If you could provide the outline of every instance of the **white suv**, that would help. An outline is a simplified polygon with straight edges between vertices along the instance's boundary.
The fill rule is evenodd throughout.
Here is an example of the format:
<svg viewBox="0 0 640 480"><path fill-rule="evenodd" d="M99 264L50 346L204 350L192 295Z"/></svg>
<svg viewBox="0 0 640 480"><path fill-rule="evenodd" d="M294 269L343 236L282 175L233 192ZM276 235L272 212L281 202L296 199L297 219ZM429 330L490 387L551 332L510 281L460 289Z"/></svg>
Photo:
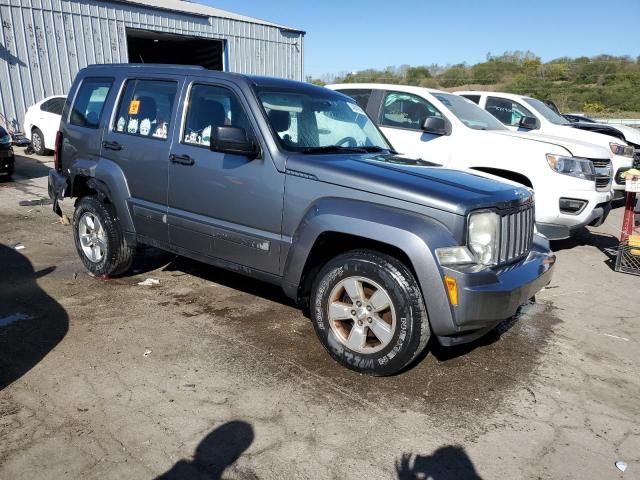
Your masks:
<svg viewBox="0 0 640 480"><path fill-rule="evenodd" d="M610 150L612 154L612 167L614 179L619 179L611 184L616 196L622 196L625 188L624 182L619 180L621 173L631 167L634 154L634 147L623 140L612 136L576 128L564 117L560 115L543 102L535 98L507 93L471 91L454 92L461 95L477 104L495 117L511 130L526 133L536 133L561 137L592 143Z"/></svg>
<svg viewBox="0 0 640 480"><path fill-rule="evenodd" d="M611 180L610 151L597 145L566 139L511 132L491 115L463 97L432 89L397 85L367 84L340 84L327 87L352 97L369 114L399 152L449 167L481 171L532 187L536 194L536 225L539 231L551 239L567 238L580 228L587 225L599 226L610 212Z"/></svg>

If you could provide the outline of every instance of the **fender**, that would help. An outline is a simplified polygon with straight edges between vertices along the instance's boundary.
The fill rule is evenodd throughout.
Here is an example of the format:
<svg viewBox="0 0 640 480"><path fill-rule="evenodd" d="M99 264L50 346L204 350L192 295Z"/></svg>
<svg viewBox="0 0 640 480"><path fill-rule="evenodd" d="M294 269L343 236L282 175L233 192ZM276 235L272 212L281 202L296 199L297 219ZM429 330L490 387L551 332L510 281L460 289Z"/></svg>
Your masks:
<svg viewBox="0 0 640 480"><path fill-rule="evenodd" d="M77 176L88 177L88 185L95 190L102 199L106 198L113 204L124 231L130 233L135 233L134 224L129 209L127 205L127 201L130 197L130 191L124 173L116 163L107 159L101 158L98 162L87 160L77 160L70 169L72 187L71 191L73 191L73 183Z"/></svg>
<svg viewBox="0 0 640 480"><path fill-rule="evenodd" d="M363 201L333 198L326 198L315 203L304 216L292 240L285 264L283 275L283 288L289 297L296 299L303 272L307 258L320 234L327 232L341 233L363 237L394 246L402 250L411 261L423 294L433 333L438 335L442 332L450 332L456 329L443 280L441 268L435 257L435 248L459 244L445 225L433 219L408 211Z"/></svg>

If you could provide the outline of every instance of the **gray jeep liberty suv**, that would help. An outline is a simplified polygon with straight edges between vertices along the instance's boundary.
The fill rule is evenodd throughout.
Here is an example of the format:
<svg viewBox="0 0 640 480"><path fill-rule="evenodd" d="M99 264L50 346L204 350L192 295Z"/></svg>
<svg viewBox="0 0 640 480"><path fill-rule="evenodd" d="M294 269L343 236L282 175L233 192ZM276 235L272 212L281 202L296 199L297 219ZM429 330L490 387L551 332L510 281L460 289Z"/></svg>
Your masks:
<svg viewBox="0 0 640 480"><path fill-rule="evenodd" d="M534 232L534 199L531 190L474 174L438 167L428 162L398 156L375 125L353 100L339 93L300 82L210 71L195 67L159 65L103 65L81 69L68 95L56 143L55 169L49 175L49 192L60 215L59 201L65 197L76 197L73 231L76 248L86 268L96 276L122 274L130 267L136 243L150 245L282 286L288 296L309 307L315 331L330 354L343 365L363 373L386 376L402 370L424 350L432 333L445 346L473 340L514 314L518 308L550 281L555 259L545 238Z"/></svg>

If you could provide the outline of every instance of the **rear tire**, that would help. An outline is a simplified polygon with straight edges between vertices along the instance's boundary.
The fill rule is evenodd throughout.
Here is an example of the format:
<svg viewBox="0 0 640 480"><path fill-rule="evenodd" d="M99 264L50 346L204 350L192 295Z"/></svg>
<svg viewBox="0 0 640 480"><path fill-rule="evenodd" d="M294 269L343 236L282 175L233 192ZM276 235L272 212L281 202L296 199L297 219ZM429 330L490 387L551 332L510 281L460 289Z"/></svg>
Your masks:
<svg viewBox="0 0 640 480"><path fill-rule="evenodd" d="M79 255L85 267L92 274L96 276L115 276L124 273L130 268L133 258L134 250L126 241L113 205L103 203L95 196L84 196L77 201L73 219L74 242Z"/></svg>
<svg viewBox="0 0 640 480"><path fill-rule="evenodd" d="M44 137L40 129L36 128L33 129L31 139L31 144L35 154L40 155L46 155L46 150L44 141Z"/></svg>
<svg viewBox="0 0 640 480"><path fill-rule="evenodd" d="M311 315L316 333L331 356L340 363L348 368L368 375L383 376L395 374L410 364L425 348L430 337L430 327L421 291L411 271L401 262L390 256L368 250L354 250L338 256L326 264L315 279L311 294Z"/></svg>

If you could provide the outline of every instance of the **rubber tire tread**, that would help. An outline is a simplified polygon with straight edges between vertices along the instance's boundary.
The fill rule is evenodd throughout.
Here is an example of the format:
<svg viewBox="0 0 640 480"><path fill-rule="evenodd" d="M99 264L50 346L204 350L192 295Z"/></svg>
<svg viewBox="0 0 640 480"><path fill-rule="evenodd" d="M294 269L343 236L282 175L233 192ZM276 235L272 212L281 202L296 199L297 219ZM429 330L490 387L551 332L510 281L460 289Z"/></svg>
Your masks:
<svg viewBox="0 0 640 480"><path fill-rule="evenodd" d="M76 248L86 269L96 276L114 277L124 273L131 267L135 250L126 241L114 207L110 204L104 203L95 195L88 195L77 200L73 218L73 235ZM98 216L106 235L107 241L107 253L101 262L97 263L91 262L83 253L78 236L78 223L82 215L87 210Z"/></svg>
<svg viewBox="0 0 640 480"><path fill-rule="evenodd" d="M346 252L330 260L319 272L313 284L311 295L311 311L314 327L324 346L333 358L348 368L373 376L386 376L395 374L401 371L411 364L425 349L431 336L431 332L426 308L420 288L411 271L399 260L391 256L368 249L359 249ZM385 270L390 276L394 278L398 285L407 295L407 303L411 305L412 321L418 325L413 325L412 332L416 331L415 326L419 329L418 342L410 340L411 348L403 353L403 359L394 358L392 364L373 369L363 369L348 363L338 356L327 343L317 325L317 296L320 287L334 271L353 261L370 264L375 270ZM326 288L332 289L335 283Z"/></svg>
<svg viewBox="0 0 640 480"><path fill-rule="evenodd" d="M37 127L33 129L32 134L36 134L40 137L41 141L40 143L41 147L40 151L35 151L35 149L34 149L34 153L38 155L44 156L47 152L47 150L44 143L44 136L42 132L39 128L38 129Z"/></svg>

